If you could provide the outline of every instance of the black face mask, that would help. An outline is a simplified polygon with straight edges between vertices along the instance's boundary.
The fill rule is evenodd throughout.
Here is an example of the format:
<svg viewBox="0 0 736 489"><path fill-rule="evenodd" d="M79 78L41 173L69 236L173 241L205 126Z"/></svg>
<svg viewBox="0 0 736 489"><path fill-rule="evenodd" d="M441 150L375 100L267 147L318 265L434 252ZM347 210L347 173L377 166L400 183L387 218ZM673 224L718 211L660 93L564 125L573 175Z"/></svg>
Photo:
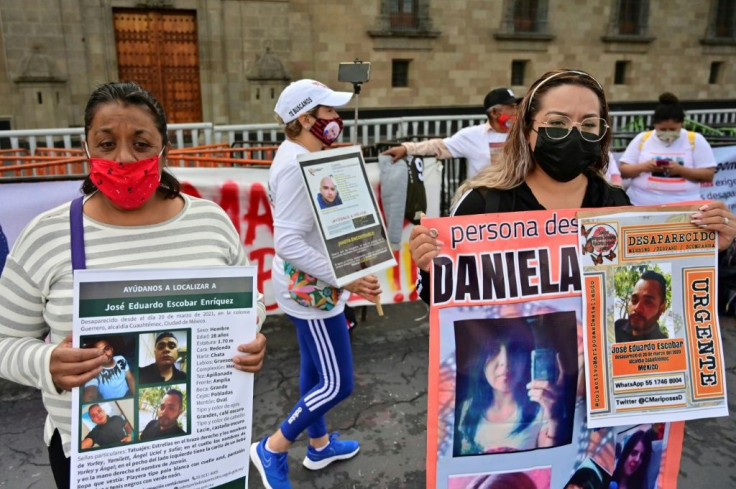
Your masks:
<svg viewBox="0 0 736 489"><path fill-rule="evenodd" d="M545 173L555 180L561 182L569 182L581 174L601 157L601 148L600 141L590 142L584 139L577 128L573 128L570 134L561 140L555 140L548 137L545 130L537 130L538 135L533 155L537 163Z"/></svg>

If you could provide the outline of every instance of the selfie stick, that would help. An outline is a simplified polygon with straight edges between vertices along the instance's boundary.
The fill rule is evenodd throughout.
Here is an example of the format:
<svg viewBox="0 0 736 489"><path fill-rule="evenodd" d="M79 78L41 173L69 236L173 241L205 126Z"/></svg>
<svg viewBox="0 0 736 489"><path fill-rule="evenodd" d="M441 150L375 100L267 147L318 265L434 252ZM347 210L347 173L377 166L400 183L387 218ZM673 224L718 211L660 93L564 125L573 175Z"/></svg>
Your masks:
<svg viewBox="0 0 736 489"><path fill-rule="evenodd" d="M338 77L338 81L348 82L352 84L355 97L354 124L353 132L350 139L352 144L357 144L358 134L358 115L359 97L363 83L369 80L370 76L370 62L365 63L356 57L353 62L344 62L339 64Z"/></svg>
<svg viewBox="0 0 736 489"><path fill-rule="evenodd" d="M354 122L354 130L352 134L351 141L352 144L357 144L358 126L358 115L359 95L361 91L362 86L362 82L352 82L354 90L355 99Z"/></svg>
<svg viewBox="0 0 736 489"><path fill-rule="evenodd" d="M338 72L338 80L352 83L355 97L354 126L353 132L351 135L351 144L357 144L358 130L358 117L359 97L363 83L369 80L370 72L370 63L364 63L356 57L352 63L340 63L340 68ZM383 316L383 311L379 296L375 296L375 305L379 316ZM367 70L358 70L357 72L352 68L357 67L361 68L366 65ZM346 68L345 72L342 68Z"/></svg>

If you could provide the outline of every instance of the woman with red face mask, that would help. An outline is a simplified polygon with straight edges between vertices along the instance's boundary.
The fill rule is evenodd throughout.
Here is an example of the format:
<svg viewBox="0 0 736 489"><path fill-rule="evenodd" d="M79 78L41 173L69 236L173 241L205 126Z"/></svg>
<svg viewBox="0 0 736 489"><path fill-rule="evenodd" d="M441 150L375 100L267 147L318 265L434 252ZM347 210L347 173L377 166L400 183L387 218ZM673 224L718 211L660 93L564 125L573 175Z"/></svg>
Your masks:
<svg viewBox="0 0 736 489"><path fill-rule="evenodd" d="M338 138L342 128L342 120L334 108L347 104L352 96L351 92L335 92L318 81L303 79L291 84L282 91L275 108L277 118L285 127L286 140L279 147L269 171L269 191L274 222L274 240L275 254L272 267L272 282L275 298L280 308L294 322L301 356L300 385L301 397L276 431L251 446L251 460L260 473L265 487L273 489L290 488L287 459L287 451L300 433L306 429L310 442L303 464L307 469L318 470L337 460L347 459L356 455L359 449L358 441L337 440L337 433L328 433L324 414L352 393L353 385L352 357L347 320L343 311L351 291L374 303L381 291L376 277L371 275L348 284L345 290L335 287L336 280L311 210L313 198L304 188L297 156L330 147Z"/></svg>
<svg viewBox="0 0 736 489"><path fill-rule="evenodd" d="M85 196L41 214L28 225L17 239L0 278L0 377L41 389L48 415L44 434L56 483L61 488L70 486L71 418L71 388L82 386L101 372L108 360L102 347L74 348L72 342L73 269L158 268L179 268L247 265L247 259L238 234L225 212L213 202L181 194L177 179L164 169L169 147L166 118L162 107L152 95L134 82L104 84L92 93L85 110L85 146L92 171L81 187ZM238 348L243 354L233 359L235 369L250 372L260 371L265 351L265 337L259 332L255 340ZM259 293L257 308L259 327L265 317L265 309ZM43 341L48 334L50 343Z"/></svg>

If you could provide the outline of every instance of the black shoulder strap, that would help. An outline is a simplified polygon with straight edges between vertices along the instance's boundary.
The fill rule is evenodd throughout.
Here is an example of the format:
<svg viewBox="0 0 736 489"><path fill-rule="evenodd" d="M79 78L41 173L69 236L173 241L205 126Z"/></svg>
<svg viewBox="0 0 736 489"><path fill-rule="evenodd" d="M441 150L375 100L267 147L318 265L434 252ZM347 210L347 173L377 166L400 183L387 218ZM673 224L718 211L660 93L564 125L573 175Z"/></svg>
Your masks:
<svg viewBox="0 0 736 489"><path fill-rule="evenodd" d="M495 190L487 188L479 188L479 190L485 199L485 213L497 213L501 211L500 206L500 193Z"/></svg>

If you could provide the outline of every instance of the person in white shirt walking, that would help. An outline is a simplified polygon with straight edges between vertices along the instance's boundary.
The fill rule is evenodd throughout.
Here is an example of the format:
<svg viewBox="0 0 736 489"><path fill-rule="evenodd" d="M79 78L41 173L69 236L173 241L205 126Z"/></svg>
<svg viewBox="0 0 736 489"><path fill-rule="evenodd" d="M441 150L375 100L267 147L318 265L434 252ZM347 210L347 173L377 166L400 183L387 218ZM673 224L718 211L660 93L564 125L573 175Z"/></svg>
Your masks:
<svg viewBox="0 0 736 489"><path fill-rule="evenodd" d="M287 460L289 449L300 434L305 431L309 440L303 464L309 470L319 470L336 461L349 459L357 455L360 448L358 441L337 439L338 433L328 433L325 415L353 392L353 363L348 324L344 311L346 301L353 292L372 302L376 301L381 292L377 277L372 275L355 280L342 288L336 286L336 279L311 210L311 196L304 190L298 156L329 148L338 138L343 126L342 120L334 108L346 105L352 97L352 92L336 92L316 80L304 79L292 83L282 91L275 108L278 120L284 125L286 140L279 146L269 171L269 189L274 225L274 257L272 267L272 285L277 304L294 324L300 350L299 386L301 396L276 430L251 446L251 459L267 489L291 489Z"/></svg>

